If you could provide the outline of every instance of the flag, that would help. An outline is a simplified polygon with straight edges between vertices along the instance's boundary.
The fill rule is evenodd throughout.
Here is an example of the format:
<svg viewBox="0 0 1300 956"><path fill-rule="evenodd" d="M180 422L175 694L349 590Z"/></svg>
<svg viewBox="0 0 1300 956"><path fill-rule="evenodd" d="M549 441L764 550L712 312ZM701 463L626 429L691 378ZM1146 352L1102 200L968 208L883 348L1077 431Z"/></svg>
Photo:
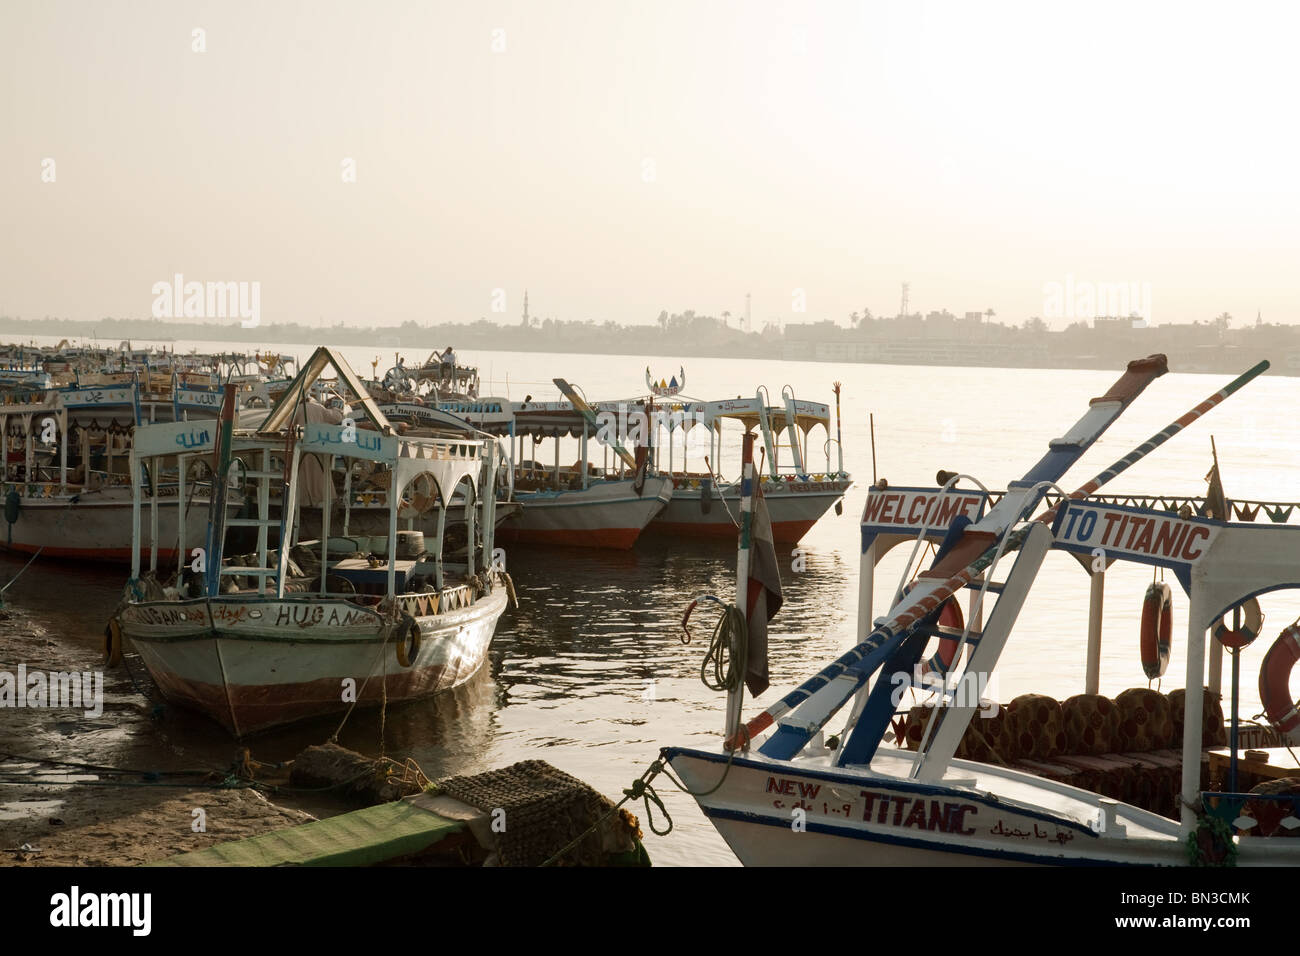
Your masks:
<svg viewBox="0 0 1300 956"><path fill-rule="evenodd" d="M770 518L761 490L755 481L751 533L749 572L746 603L747 643L745 682L752 696L757 696L769 687L769 676L767 646L767 625L783 605L783 599L779 569Z"/></svg>
<svg viewBox="0 0 1300 956"><path fill-rule="evenodd" d="M1209 488L1206 495L1206 516L1218 520L1225 521L1230 519L1229 507L1225 497L1221 481L1217 459L1210 472L1205 476L1205 480L1209 482Z"/></svg>

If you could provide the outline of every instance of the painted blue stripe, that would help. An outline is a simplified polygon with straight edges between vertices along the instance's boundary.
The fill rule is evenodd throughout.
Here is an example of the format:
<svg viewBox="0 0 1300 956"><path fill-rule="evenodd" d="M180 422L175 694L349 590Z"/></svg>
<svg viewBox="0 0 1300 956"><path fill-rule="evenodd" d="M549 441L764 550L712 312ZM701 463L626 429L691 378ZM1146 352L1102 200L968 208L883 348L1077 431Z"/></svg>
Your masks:
<svg viewBox="0 0 1300 956"><path fill-rule="evenodd" d="M1082 835L1098 838L1096 831L1074 819L1056 815L1038 809L999 799L996 795L905 779L878 775L867 777L847 773L841 770L816 767L795 766L788 762L761 761L738 754L729 758L723 754L678 747L669 747L661 749L661 754L670 761L678 755L724 766L730 760L732 764L773 774L796 775L835 784L862 787L878 787L935 798L958 799L1048 823L1058 827L1072 829ZM1095 798L1097 794L1080 791Z"/></svg>
<svg viewBox="0 0 1300 956"><path fill-rule="evenodd" d="M807 831L857 840L865 844L880 843L934 851L941 853L955 853L982 858L1049 865L1086 867L1109 866L1141 866L1149 864L1133 863L1129 864L1089 859L1081 859L1043 854L1039 855L964 846L956 842L931 841L851 828L833 824L826 824L809 820L805 825ZM783 818L771 818L740 811L701 807L706 817L791 829L791 821ZM861 865L870 866L872 861L864 858Z"/></svg>

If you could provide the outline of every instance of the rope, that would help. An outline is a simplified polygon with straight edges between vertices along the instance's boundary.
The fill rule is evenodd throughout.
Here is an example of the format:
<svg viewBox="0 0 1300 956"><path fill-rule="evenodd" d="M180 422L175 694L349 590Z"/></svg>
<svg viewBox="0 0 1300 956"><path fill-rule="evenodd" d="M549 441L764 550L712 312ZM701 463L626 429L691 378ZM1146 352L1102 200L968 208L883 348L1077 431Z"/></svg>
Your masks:
<svg viewBox="0 0 1300 956"><path fill-rule="evenodd" d="M399 615L395 622L390 621L386 629L384 641L380 646L374 663L344 715L334 733L328 738L328 742L337 743L339 735L354 710L371 678L375 673L375 669L382 661L396 624L403 620ZM386 678L384 684L384 704L386 708ZM381 749L383 734L381 725ZM393 608L399 607L395 602Z"/></svg>
<svg viewBox="0 0 1300 956"><path fill-rule="evenodd" d="M606 820L620 809L628 801L639 798L643 800L646 819L651 831L660 836L665 836L672 832L673 824L671 818L661 799L651 784L655 776L667 769L663 759L659 758L649 766L630 788L624 790L624 797L617 803L612 806L581 834L541 864L543 868L551 866L590 835ZM656 827L651 803L658 807L667 823L666 828L661 831Z"/></svg>
<svg viewBox="0 0 1300 956"><path fill-rule="evenodd" d="M731 693L739 688L743 682L746 666L745 618L735 604L726 606L715 627L700 672L702 682L711 690ZM712 670L712 679L710 679L710 666Z"/></svg>

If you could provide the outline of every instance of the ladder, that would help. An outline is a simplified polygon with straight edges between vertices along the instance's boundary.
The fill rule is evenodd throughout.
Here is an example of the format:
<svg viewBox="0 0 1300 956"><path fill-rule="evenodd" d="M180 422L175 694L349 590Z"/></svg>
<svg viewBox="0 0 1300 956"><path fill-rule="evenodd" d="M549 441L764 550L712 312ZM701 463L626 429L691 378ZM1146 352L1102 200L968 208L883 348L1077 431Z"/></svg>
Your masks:
<svg viewBox="0 0 1300 956"><path fill-rule="evenodd" d="M260 590L265 591L268 578L279 578L279 567L271 567L268 560L269 542L269 528L276 527L279 532L279 546L282 552L286 544L285 524L287 519L286 509L282 500L281 515L277 520L270 517L270 497L272 481L284 483L283 471L272 469L272 448L266 447L260 449L261 455L260 467L251 470L246 467L242 458L238 459L242 476L255 482L256 494L257 516L248 518L228 518L225 522L228 534L230 528L257 528L257 567L230 566L223 564L217 574L226 576L255 577L260 579Z"/></svg>
<svg viewBox="0 0 1300 956"><path fill-rule="evenodd" d="M792 387L787 384L782 389L782 397L784 401L787 423L787 429L790 441L790 446L795 464L796 473L802 476L807 472L803 454L798 441L798 431L796 421L797 416L795 398Z"/></svg>

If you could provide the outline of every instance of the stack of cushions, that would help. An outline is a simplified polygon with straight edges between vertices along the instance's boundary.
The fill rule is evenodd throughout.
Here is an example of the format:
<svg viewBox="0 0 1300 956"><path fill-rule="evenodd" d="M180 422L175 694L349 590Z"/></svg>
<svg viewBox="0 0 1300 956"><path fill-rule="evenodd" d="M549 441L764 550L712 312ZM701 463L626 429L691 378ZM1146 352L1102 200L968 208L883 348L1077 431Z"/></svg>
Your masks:
<svg viewBox="0 0 1300 956"><path fill-rule="evenodd" d="M1006 708L998 706L996 714L986 718L978 711L972 718L955 753L956 758L992 764L1008 765L1014 762L1018 756L1015 739ZM899 745L914 751L918 749L933 708L927 704L913 706L906 719L904 734L898 741Z"/></svg>
<svg viewBox="0 0 1300 956"><path fill-rule="evenodd" d="M1019 757L1024 760L1047 761L1065 751L1066 743L1061 704L1047 695L1027 694L1014 699L1006 709Z"/></svg>
<svg viewBox="0 0 1300 956"><path fill-rule="evenodd" d="M1148 688L1131 688L1112 700L1102 695L1076 695L1061 703L1046 695L1023 694L989 718L977 713L972 719L955 754L956 758L1016 768L1176 818L1181 781L1181 739L1185 693L1179 689L1166 696ZM1203 746L1223 746L1225 732L1219 696L1204 690ZM908 714L897 744L917 750L932 706L916 705Z"/></svg>
<svg viewBox="0 0 1300 956"><path fill-rule="evenodd" d="M1125 753L1142 752L1168 748L1174 745L1174 728L1171 705L1168 699L1157 691L1147 688L1133 688L1123 692L1116 697L1115 702L1120 714L1119 738L1116 742L1116 751Z"/></svg>
<svg viewBox="0 0 1300 956"><path fill-rule="evenodd" d="M1103 695L1081 694L1067 699L1061 705L1065 726L1066 739L1065 752L1080 755L1097 755L1114 752L1119 738L1120 715L1115 703Z"/></svg>
<svg viewBox="0 0 1300 956"><path fill-rule="evenodd" d="M1228 736L1219 695L1213 693L1208 688L1203 690L1202 749L1228 746ZM1180 747L1183 735L1186 691L1180 688L1169 693L1168 698L1172 711L1174 746Z"/></svg>

